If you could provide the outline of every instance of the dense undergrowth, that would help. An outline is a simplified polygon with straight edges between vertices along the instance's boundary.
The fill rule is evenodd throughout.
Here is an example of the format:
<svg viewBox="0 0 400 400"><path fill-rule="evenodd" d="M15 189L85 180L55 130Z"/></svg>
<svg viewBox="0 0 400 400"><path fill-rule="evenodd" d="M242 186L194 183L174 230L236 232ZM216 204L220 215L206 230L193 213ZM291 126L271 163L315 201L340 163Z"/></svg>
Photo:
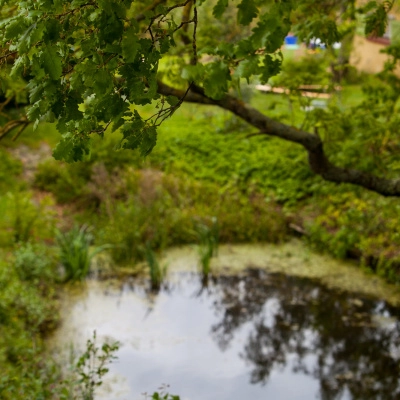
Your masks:
<svg viewBox="0 0 400 400"><path fill-rule="evenodd" d="M0 156L2 160L0 167L1 186L0 205L0 398L5 400L24 399L57 399L62 400L93 399L94 389L91 382L101 382L102 372L93 367L89 368L86 362L87 357L95 361L95 365L105 365L111 360L116 344L104 344L101 351L93 342L88 343L86 352L64 372L59 364L46 354L46 339L57 326L59 322L59 299L58 295L61 283L77 277L68 275L68 270L62 256L63 250L54 239L55 235L68 235L73 229L62 233L58 230L65 224L60 220L52 194L34 192L28 183L21 177L22 165L20 161L11 156L6 149L0 147ZM81 258L78 270L82 272L82 260L88 265L88 260L82 259L83 252L79 251ZM67 253L71 257L74 252L69 249ZM86 234L84 240L90 239Z"/></svg>
<svg viewBox="0 0 400 400"><path fill-rule="evenodd" d="M196 223L201 222L210 225L212 219L217 217L221 242L281 241L288 237L288 226L293 224L303 229L311 245L340 258L355 257L364 265L392 282L399 281L398 264L400 260L397 222L400 216L400 206L396 198L386 198L352 185L338 185L324 181L310 172L305 154L299 146L276 139L256 135L237 119L215 108L185 104L176 116L162 127L158 143L152 154L144 160L135 152L109 150L119 145L119 133L95 142L91 157L86 163L65 165L49 160L39 165L33 185L38 189L53 193L58 203L73 204L80 213L82 222L88 222L94 226L99 244L109 243L114 245L111 252L116 262L128 262L144 258L145 246L149 245L156 251L169 246L197 242ZM256 94L253 101L259 106L264 102L280 119L290 118L282 111L288 108L283 97ZM302 125L308 116L301 116L300 103L293 97L297 123ZM355 102L351 88L340 93L342 104ZM340 161L344 154L333 152L332 156Z"/></svg>
<svg viewBox="0 0 400 400"><path fill-rule="evenodd" d="M5 399L30 398L33 394L43 398L49 392L54 376L52 367L43 357L43 336L57 324L57 306L55 296L56 288L54 284L54 259L48 247L43 244L50 227L47 217L39 220L39 214L45 215L44 206L36 205L31 202L32 194L22 181L18 179L22 169L21 163L11 157L5 150L1 149L2 162L0 168L1 183L2 189L0 199L0 252L1 256L0 271L0 361L1 368L0 381L0 397ZM33 236L35 244L28 242ZM42 376L48 377L45 381Z"/></svg>

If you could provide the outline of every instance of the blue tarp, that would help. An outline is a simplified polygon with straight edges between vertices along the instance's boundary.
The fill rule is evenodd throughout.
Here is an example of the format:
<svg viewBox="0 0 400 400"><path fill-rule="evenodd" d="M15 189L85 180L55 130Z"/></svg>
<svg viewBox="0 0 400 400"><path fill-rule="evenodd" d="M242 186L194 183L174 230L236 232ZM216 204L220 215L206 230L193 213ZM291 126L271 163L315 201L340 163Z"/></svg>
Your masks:
<svg viewBox="0 0 400 400"><path fill-rule="evenodd" d="M292 46L297 44L297 37L295 36L287 36L285 39L285 45L290 45L288 46L292 45Z"/></svg>

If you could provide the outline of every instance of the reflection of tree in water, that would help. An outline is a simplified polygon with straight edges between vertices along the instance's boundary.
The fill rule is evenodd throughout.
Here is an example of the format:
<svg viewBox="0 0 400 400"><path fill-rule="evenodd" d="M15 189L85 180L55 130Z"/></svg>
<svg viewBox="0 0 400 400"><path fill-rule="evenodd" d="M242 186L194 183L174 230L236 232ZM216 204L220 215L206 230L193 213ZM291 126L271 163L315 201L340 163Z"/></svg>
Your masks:
<svg viewBox="0 0 400 400"><path fill-rule="evenodd" d="M309 280L268 273L255 269L249 269L244 276L225 276L220 278L218 287L220 292L215 304L217 313L222 315L222 321L212 327L213 334L221 349L227 348L237 329L246 324L250 324L250 332L243 350L242 357L252 366L251 383L266 383L272 370L285 365L294 358L293 370L314 376L320 383L320 398L325 399L338 399L347 387L353 399L389 399L400 398L400 344L399 321L394 322L389 318L383 318L387 326L377 327L374 323L378 316L388 317L394 315L399 316L399 310L393 309L381 302L357 298L353 295L329 289Z"/></svg>

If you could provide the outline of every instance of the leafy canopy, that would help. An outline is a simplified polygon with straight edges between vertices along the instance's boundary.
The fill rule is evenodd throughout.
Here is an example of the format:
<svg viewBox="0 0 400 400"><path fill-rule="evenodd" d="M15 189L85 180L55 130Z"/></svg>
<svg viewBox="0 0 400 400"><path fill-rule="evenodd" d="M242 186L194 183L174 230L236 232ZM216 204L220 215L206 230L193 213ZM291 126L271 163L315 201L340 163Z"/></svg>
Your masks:
<svg viewBox="0 0 400 400"><path fill-rule="evenodd" d="M160 77L159 64L163 59L175 65L167 73L167 79L178 84L181 89L201 88L209 98L217 100L223 98L230 88L239 86L240 80L256 77L263 83L280 72L283 57L280 48L288 31L293 31L306 41L317 36L328 45L340 40L342 35L337 26L337 11L344 1L280 0L187 0L182 3L175 1L136 2L129 0L38 0L12 1L2 0L1 33L2 61L15 56L10 76L18 79L21 75L26 79L30 105L27 112L28 119L37 125L41 121L56 122L62 138L54 151L54 157L69 162L82 160L90 149L90 137L95 134L102 136L109 127L122 133L121 148L138 149L142 155L147 155L157 143L157 126L174 113L184 99L159 95L157 82ZM393 1L371 2L356 10L353 1L347 1L352 12L368 12L366 31L378 34L385 30L386 14L392 5ZM140 113L140 107L147 104L155 104L154 116L145 119ZM220 35L209 36L208 32L214 25L220 30ZM238 25L241 31L233 39L228 36Z"/></svg>

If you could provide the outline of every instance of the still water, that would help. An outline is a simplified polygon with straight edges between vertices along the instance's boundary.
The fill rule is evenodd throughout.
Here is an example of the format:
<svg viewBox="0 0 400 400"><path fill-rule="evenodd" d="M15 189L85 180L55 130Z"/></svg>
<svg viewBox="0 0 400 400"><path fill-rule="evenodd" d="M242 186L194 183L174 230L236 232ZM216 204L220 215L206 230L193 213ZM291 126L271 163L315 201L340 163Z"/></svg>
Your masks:
<svg viewBox="0 0 400 400"><path fill-rule="evenodd" d="M118 360L112 364L104 385L98 393L97 399L128 400L144 399L143 392L151 393L165 383L170 393L180 395L182 400L305 399L400 399L400 309L369 295L345 291L330 287L315 279L291 276L254 265L247 265L239 271L222 270L207 282L189 268L171 272L165 286L157 293L152 293L145 279L133 278L116 283L88 281L86 289L71 298L66 306L63 325L58 334L58 342L64 344L72 340L78 348L96 330L99 341L118 340L122 345L117 354Z"/></svg>

